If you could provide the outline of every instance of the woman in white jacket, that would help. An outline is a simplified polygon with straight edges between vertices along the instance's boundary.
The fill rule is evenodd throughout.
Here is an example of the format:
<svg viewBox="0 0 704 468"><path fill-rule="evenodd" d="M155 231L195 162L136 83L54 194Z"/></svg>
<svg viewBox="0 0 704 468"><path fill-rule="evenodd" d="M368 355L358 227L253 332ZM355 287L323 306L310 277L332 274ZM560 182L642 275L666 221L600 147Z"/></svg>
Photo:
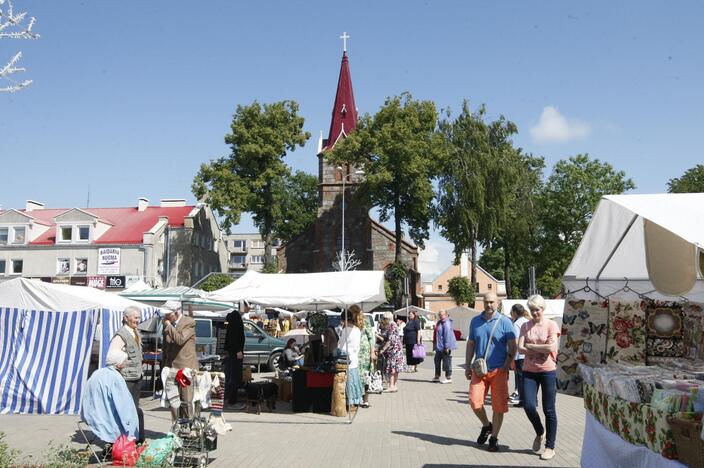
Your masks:
<svg viewBox="0 0 704 468"><path fill-rule="evenodd" d="M359 373L359 355L361 335L361 331L354 323L353 314L348 310L341 312L341 329L337 348L342 353L346 353L349 361L347 382L346 389L346 396L349 405L361 405L363 401L364 390Z"/></svg>

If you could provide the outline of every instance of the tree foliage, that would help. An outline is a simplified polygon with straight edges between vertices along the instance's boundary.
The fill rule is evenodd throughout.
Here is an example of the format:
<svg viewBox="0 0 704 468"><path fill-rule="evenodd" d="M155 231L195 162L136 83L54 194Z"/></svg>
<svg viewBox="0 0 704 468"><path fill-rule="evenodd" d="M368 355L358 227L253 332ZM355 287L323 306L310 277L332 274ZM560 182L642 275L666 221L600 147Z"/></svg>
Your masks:
<svg viewBox="0 0 704 468"><path fill-rule="evenodd" d="M276 187L275 197L278 201L280 215L275 217L273 230L275 237L286 243L303 231L315 221L317 213L318 181L317 177L302 171L297 171L293 174L286 173L281 181L282 185Z"/></svg>
<svg viewBox="0 0 704 468"><path fill-rule="evenodd" d="M681 177L670 179L667 184L668 186L668 192L673 193L699 193L704 192L704 164L700 164L687 170Z"/></svg>
<svg viewBox="0 0 704 468"><path fill-rule="evenodd" d="M238 105L231 124L231 133L225 135L225 142L231 146L231 154L202 165L193 182L192 189L195 196L209 204L223 219L224 227L228 230L234 224L239 223L241 213L246 211L252 213L254 222L265 241L265 265L273 261L271 250L273 235L277 235L276 228L284 228L282 235L291 235L287 227L304 224L306 212L286 211L287 206L295 210L296 204L307 197L295 195L306 193L305 188L295 188L293 195L288 189L300 182L306 184L306 178L291 174L290 168L282 161L287 153L303 146L311 135L303 130L304 119L298 115L298 104L293 101L283 101L263 105L255 101L252 105ZM297 220L284 220L285 215ZM298 221L299 215L303 215L304 221Z"/></svg>
<svg viewBox="0 0 704 468"><path fill-rule="evenodd" d="M444 147L441 136L437 133L437 111L432 101L417 101L407 92L399 96L388 98L374 117L367 114L360 119L355 131L346 138L337 143L329 158L335 164L349 163L363 170L366 175L355 193L363 202L379 209L381 222L394 219L396 239L395 263L401 262L401 243L403 227L407 227L410 238L421 248L429 236L430 208L434 195L432 183L437 165L435 161L442 156Z"/></svg>
<svg viewBox="0 0 704 468"><path fill-rule="evenodd" d="M208 276L198 287L203 290L208 292L217 290L222 288L228 285L235 280L229 275L221 273L216 273Z"/></svg>
<svg viewBox="0 0 704 468"><path fill-rule="evenodd" d="M464 276L457 276L450 279L448 283L448 292L457 305L466 304L473 307L475 300L475 293L473 285L471 285L468 278Z"/></svg>

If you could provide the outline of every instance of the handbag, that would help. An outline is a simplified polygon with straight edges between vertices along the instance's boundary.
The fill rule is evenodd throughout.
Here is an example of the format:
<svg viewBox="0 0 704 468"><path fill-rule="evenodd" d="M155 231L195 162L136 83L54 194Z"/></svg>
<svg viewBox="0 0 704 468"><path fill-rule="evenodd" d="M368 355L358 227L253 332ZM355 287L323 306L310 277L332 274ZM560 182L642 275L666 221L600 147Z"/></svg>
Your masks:
<svg viewBox="0 0 704 468"><path fill-rule="evenodd" d="M488 374L488 368L486 360L492 343L492 339L496 328L500 319L502 318L498 317L492 329L486 349L483 357L475 359L472 363L471 366L472 371L479 377L483 377Z"/></svg>
<svg viewBox="0 0 704 468"><path fill-rule="evenodd" d="M423 344L422 343L418 343L418 344L413 345L412 352L412 357L415 359L423 361L425 358L426 354L426 350Z"/></svg>

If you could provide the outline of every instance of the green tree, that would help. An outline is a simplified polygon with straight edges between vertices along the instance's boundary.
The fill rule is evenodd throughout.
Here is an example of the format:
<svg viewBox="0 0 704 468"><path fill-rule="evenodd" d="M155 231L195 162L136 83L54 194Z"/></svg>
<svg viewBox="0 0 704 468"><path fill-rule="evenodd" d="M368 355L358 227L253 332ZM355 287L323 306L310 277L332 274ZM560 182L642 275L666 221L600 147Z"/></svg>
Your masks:
<svg viewBox="0 0 704 468"><path fill-rule="evenodd" d="M318 192L318 177L301 171L297 171L293 174L285 174L281 181L281 185L277 187L276 196L279 206L280 214L274 221L274 229L275 237L286 243L302 232L315 221L317 214Z"/></svg>
<svg viewBox="0 0 704 468"><path fill-rule="evenodd" d="M453 244L456 262L463 252L471 252L472 271L471 283L476 284L477 241L489 246L500 232L507 205L507 195L516 179L517 154L510 139L517 131L516 126L501 115L496 121L487 121L486 108L482 105L475 113L470 110L469 102L464 100L460 114L453 120L450 111L446 111L446 118L441 121L440 128L446 142L448 155L442 162L439 179L437 202L434 209L434 219L444 237Z"/></svg>
<svg viewBox="0 0 704 468"><path fill-rule="evenodd" d="M704 165L700 164L687 170L681 177L668 180L668 192L673 193L699 193L704 192Z"/></svg>
<svg viewBox="0 0 704 468"><path fill-rule="evenodd" d="M473 307L475 300L475 293L474 288L470 283L468 278L463 276L457 276L450 279L448 283L448 292L451 296L457 305L466 304Z"/></svg>
<svg viewBox="0 0 704 468"><path fill-rule="evenodd" d="M256 102L247 106L238 105L231 124L231 133L225 135L225 142L231 146L231 154L202 165L193 182L192 189L195 196L209 204L223 219L224 227L228 230L233 224L237 224L243 211L252 213L254 222L265 241L265 265L273 262L271 248L275 228L282 218L280 201L286 177L290 175L290 170L283 160L286 154L299 146L303 146L311 135L303 130L304 119L298 115L298 104L293 101L283 101L264 105Z"/></svg>
<svg viewBox="0 0 704 468"><path fill-rule="evenodd" d="M228 285L235 280L229 275L221 273L216 274L212 274L205 279L198 287L203 290L208 292L217 290L222 288Z"/></svg>
<svg viewBox="0 0 704 468"><path fill-rule="evenodd" d="M548 297L559 293L559 282L574 254L590 221L600 199L605 195L622 193L635 187L633 180L626 177L625 171L616 171L609 163L590 158L588 154L580 154L558 162L554 167L552 173L546 182L545 187L539 201L540 231L538 265L538 282L541 286L541 292Z"/></svg>

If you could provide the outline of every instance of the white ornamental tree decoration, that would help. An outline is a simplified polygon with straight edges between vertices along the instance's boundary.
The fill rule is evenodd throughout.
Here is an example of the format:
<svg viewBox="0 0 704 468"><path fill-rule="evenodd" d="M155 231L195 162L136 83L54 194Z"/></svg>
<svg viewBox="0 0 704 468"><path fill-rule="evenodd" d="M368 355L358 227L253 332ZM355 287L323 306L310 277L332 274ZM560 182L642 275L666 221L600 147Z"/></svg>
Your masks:
<svg viewBox="0 0 704 468"><path fill-rule="evenodd" d="M36 21L34 17L30 17L26 25L24 24L27 17L27 12L15 13L12 4L12 0L0 0L0 39L36 39L41 36L31 31ZM12 78L13 74L25 71L25 69L16 66L22 56L22 51L15 54L5 65L0 65L0 92L15 92L30 85L33 80L18 81Z"/></svg>
<svg viewBox="0 0 704 468"><path fill-rule="evenodd" d="M361 264L361 260L357 259L354 250L352 251L341 251L337 252L336 257L332 264L333 269L336 271L349 271L354 270Z"/></svg>

